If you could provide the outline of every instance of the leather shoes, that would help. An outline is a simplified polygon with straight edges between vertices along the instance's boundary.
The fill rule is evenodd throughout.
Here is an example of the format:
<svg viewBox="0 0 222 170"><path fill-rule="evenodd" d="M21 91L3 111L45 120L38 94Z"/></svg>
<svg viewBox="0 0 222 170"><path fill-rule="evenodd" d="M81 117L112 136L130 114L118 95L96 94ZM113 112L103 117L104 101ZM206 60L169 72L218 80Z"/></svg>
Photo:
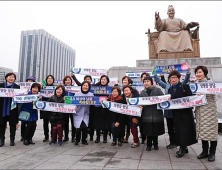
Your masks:
<svg viewBox="0 0 222 170"><path fill-rule="evenodd" d="M15 144L14 140L12 141L10 141L10 146L14 146Z"/></svg>
<svg viewBox="0 0 222 170"><path fill-rule="evenodd" d="M48 142L49 140L49 138L45 138L44 137L43 142Z"/></svg>
<svg viewBox="0 0 222 170"><path fill-rule="evenodd" d="M0 146L1 148L4 144L4 140L2 138L0 141Z"/></svg>
<svg viewBox="0 0 222 170"><path fill-rule="evenodd" d="M183 157L185 152L185 149L181 147L180 147L179 151L176 152L176 157L179 158Z"/></svg>
<svg viewBox="0 0 222 170"><path fill-rule="evenodd" d="M77 141L73 144L75 145L79 145L79 143Z"/></svg>
<svg viewBox="0 0 222 170"><path fill-rule="evenodd" d="M30 139L29 144L30 144L34 145L35 143L31 140Z"/></svg>
<svg viewBox="0 0 222 170"><path fill-rule="evenodd" d="M103 143L107 143L107 140L105 139L104 138Z"/></svg>
<svg viewBox="0 0 222 170"><path fill-rule="evenodd" d="M184 153L188 153L189 152L187 146L186 149L185 148Z"/></svg>
<svg viewBox="0 0 222 170"><path fill-rule="evenodd" d="M208 158L208 156L209 156L207 152L202 152L201 154L197 156L197 159L201 159Z"/></svg>
<svg viewBox="0 0 222 170"><path fill-rule="evenodd" d="M142 140L141 144L144 144L144 141Z"/></svg>
<svg viewBox="0 0 222 170"><path fill-rule="evenodd" d="M175 144L170 144L165 147L168 149L173 149L177 147L177 145Z"/></svg>
<svg viewBox="0 0 222 170"><path fill-rule="evenodd" d="M81 142L83 143L81 144L88 145L88 142L86 141L85 142Z"/></svg>
<svg viewBox="0 0 222 170"><path fill-rule="evenodd" d="M25 145L29 145L29 141L27 140L23 140L23 144Z"/></svg>
<svg viewBox="0 0 222 170"><path fill-rule="evenodd" d="M63 142L67 142L69 139L70 138L64 138Z"/></svg>
<svg viewBox="0 0 222 170"><path fill-rule="evenodd" d="M147 146L146 151L151 151L151 146Z"/></svg>
<svg viewBox="0 0 222 170"><path fill-rule="evenodd" d="M154 150L159 150L159 149L158 145L154 145Z"/></svg>
<svg viewBox="0 0 222 170"><path fill-rule="evenodd" d="M75 142L75 138L72 138L71 142Z"/></svg>
<svg viewBox="0 0 222 170"><path fill-rule="evenodd" d="M215 154L210 154L208 158L209 163L210 162L214 162L215 160Z"/></svg>
<svg viewBox="0 0 222 170"><path fill-rule="evenodd" d="M101 140L97 139L96 138L95 143L99 143L100 141Z"/></svg>

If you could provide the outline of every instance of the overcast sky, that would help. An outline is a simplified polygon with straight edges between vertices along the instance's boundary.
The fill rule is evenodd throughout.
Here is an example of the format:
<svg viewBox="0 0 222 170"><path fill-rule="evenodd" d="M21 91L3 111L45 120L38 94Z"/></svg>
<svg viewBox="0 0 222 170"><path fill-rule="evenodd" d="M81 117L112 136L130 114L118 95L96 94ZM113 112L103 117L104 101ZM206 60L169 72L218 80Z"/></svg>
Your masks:
<svg viewBox="0 0 222 170"><path fill-rule="evenodd" d="M222 25L222 2L202 1L195 2L191 1L161 1L152 2L150 1L121 1L123 2L112 1L98 2L94 1L72 2L69 1L63 2L58 1L52 2L33 1L35 2L0 2L0 17L1 21L0 32L0 57L1 59L0 66L11 68L16 72L18 71L20 40L21 30L43 29L76 50L76 67L89 68L108 69L113 66L125 66L136 67L136 60L143 59L148 59L148 38L145 33L149 27L154 32L154 17L155 11L159 12L162 19L167 18L167 9L169 4L175 6L175 17L182 19L187 23L192 21L200 23L200 47L201 57L222 57L222 35L221 31Z"/></svg>

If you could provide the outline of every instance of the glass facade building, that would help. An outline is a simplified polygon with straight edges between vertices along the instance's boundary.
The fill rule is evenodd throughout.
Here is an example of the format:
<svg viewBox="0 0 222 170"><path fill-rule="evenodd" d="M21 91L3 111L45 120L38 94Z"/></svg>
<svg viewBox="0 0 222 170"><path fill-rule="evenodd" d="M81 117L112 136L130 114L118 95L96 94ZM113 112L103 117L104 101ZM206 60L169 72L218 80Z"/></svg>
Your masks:
<svg viewBox="0 0 222 170"><path fill-rule="evenodd" d="M70 68L75 67L75 63L76 51L59 40L44 30L40 29L41 30L30 30L21 32L20 53L19 58L19 62L18 81L23 82L25 81L27 77L31 75L36 77L36 80L39 82L46 78L46 76L50 74L54 76L56 80L62 80L65 75L70 75Z"/></svg>

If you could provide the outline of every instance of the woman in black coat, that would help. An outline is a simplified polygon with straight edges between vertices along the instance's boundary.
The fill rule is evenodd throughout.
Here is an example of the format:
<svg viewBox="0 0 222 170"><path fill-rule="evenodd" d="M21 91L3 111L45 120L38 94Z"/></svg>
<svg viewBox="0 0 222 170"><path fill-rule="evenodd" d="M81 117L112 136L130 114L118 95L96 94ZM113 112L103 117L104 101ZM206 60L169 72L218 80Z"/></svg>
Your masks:
<svg viewBox="0 0 222 170"><path fill-rule="evenodd" d="M62 136L63 138L63 128L65 121L65 115L63 115L67 113L55 112L50 112L49 119L51 124L52 130L52 139L49 144L51 145L57 141L57 134L58 136L58 145L63 145ZM56 87L55 91L53 96L48 99L48 102L64 103L65 98L64 98L66 93L65 89L63 85L60 85Z"/></svg>
<svg viewBox="0 0 222 170"><path fill-rule="evenodd" d="M92 125L93 129L96 129L96 138L95 143L99 143L100 141L100 135L102 129L104 131L103 136L103 143L107 143L107 138L109 127L109 115L107 113L105 108L102 108L102 106L95 106L93 114L91 113L90 113L92 117ZM99 85L102 86L107 86L109 82L109 80L108 76L104 75L102 76L101 76ZM103 96L108 97L108 95L93 95L96 96Z"/></svg>
<svg viewBox="0 0 222 170"><path fill-rule="evenodd" d="M43 119L43 127L45 139L44 137L43 142L48 142L49 140L49 117L50 111L42 111L41 109L40 114L40 119ZM48 75L46 78L46 86L53 86L54 80L54 76L52 75ZM47 101L48 99L49 98L43 97L42 96L42 101ZM52 129L50 133L51 135L52 137Z"/></svg>
<svg viewBox="0 0 222 170"><path fill-rule="evenodd" d="M4 144L5 138L5 134L6 126L7 122L9 122L10 128L10 146L14 146L16 144L14 143L16 130L16 125L18 122L18 107L17 107L12 110L11 111L11 107L12 97L0 97L0 146L1 148ZM15 85L16 75L13 73L7 73L5 77L6 82L1 84L0 83L0 88L9 88L20 89L20 85L19 87L16 83Z"/></svg>
<svg viewBox="0 0 222 170"><path fill-rule="evenodd" d="M122 142L121 139L123 135L123 131L122 130L124 126L123 121L124 123L124 118L125 118L123 114L118 113L111 111L107 109L108 114L110 118L110 127L112 134L113 138L113 142L111 143L111 147L112 146L116 145L118 139L118 146L122 146ZM108 101L119 103L124 103L123 99L121 95L121 89L117 86L113 86L112 90L112 94L109 96Z"/></svg>
<svg viewBox="0 0 222 170"><path fill-rule="evenodd" d="M177 145L181 147L180 148L176 153L176 157L179 158L185 155L183 154L188 152L187 146L197 143L196 137L196 133L192 108L187 108L185 109L176 109L172 110L175 129L175 133ZM171 99L182 98L182 97L191 96L192 94L189 85L180 83L180 79L181 75L178 71L174 70L169 74L169 80L172 86L168 89L168 94L171 94Z"/></svg>
<svg viewBox="0 0 222 170"><path fill-rule="evenodd" d="M151 151L152 144L153 146L154 144L154 149L157 150L159 149L158 144L158 136L163 134L165 133L164 126L164 122L163 111L157 109L157 104L153 104L155 105L147 105L143 106L142 114L141 119L142 117L143 130L143 134L147 136L147 151ZM153 85L153 81L151 77L146 77L143 79L144 87L145 87L140 96L142 97L155 96L159 96L164 95L160 88L154 87Z"/></svg>

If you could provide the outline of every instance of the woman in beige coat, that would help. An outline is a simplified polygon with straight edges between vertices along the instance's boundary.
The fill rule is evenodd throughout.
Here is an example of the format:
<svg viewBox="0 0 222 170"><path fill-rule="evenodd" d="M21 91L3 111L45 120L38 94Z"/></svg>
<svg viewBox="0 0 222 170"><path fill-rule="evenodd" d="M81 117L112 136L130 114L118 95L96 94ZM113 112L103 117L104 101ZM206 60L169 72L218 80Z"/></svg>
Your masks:
<svg viewBox="0 0 222 170"><path fill-rule="evenodd" d="M212 162L215 161L215 155L217 143L218 133L218 119L216 101L216 95L214 94L206 94L206 96L208 104L203 106L200 106L196 107L195 111L196 123L197 139L201 139L202 141L202 146L203 150L201 154L196 157L199 159L208 158L208 161ZM196 79L197 77L197 83L201 83L208 82L207 78L206 77L208 73L208 71L207 67L203 66L197 66L195 69ZM209 155L208 153L209 145L208 141L210 141L210 146Z"/></svg>

